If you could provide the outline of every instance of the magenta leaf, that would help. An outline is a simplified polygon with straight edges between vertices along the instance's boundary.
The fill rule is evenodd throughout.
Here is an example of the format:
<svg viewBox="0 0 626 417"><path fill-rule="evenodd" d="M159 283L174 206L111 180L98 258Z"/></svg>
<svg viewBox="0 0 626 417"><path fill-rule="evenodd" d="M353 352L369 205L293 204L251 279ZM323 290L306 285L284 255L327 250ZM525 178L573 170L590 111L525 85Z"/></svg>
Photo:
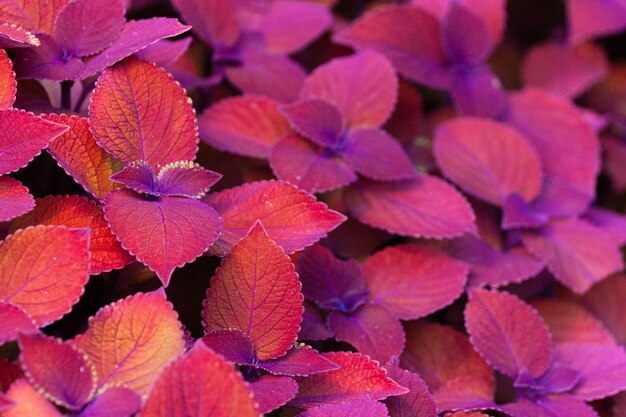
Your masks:
<svg viewBox="0 0 626 417"><path fill-rule="evenodd" d="M125 22L125 2L121 0L76 0L67 4L60 12L56 20L54 28L54 37L67 54L80 57L96 54L110 45L119 35Z"/></svg>
<svg viewBox="0 0 626 417"><path fill-rule="evenodd" d="M379 127L390 117L397 100L398 90L398 80L393 67L385 57L377 53L369 51L356 54L348 57L338 58L316 68L305 82L300 97L317 97L328 100L337 106L346 119L348 128L363 127Z"/></svg>
<svg viewBox="0 0 626 417"><path fill-rule="evenodd" d="M315 197L287 183L279 181L261 181L247 184L217 193L207 195L201 200L215 208L221 216L224 226L222 234L212 251L224 255L244 236L257 220L261 220L270 238L281 246L289 254L303 249L324 237L346 219L341 213L331 210L323 203L317 201Z"/></svg>
<svg viewBox="0 0 626 417"><path fill-rule="evenodd" d="M38 328L28 314L21 308L15 304L4 302L0 302L0 344L17 339L18 334L24 335L38 333Z"/></svg>
<svg viewBox="0 0 626 417"><path fill-rule="evenodd" d="M583 300L584 305L593 313L595 317L599 318L603 323L611 332L620 344L626 344L626 323L621 319L624 315L624 304L622 301L626 293L626 277L623 273L619 273L612 276L595 285L584 295Z"/></svg>
<svg viewBox="0 0 626 417"><path fill-rule="evenodd" d="M122 387L110 387L105 391L98 395L95 399L91 401L79 415L79 417L129 417L138 411L141 405L141 397L134 391L128 388Z"/></svg>
<svg viewBox="0 0 626 417"><path fill-rule="evenodd" d="M417 179L394 183L384 183L362 180L347 189L345 193L345 199L347 207L354 217L362 223L400 235L417 237L438 238L447 238L460 236L467 232L475 232L474 215L469 204L462 195L446 182L436 177L428 175L420 175Z"/></svg>
<svg viewBox="0 0 626 417"><path fill-rule="evenodd" d="M607 35L622 30L626 25L626 8L622 2L618 0L605 0L601 1L585 0L568 0L567 5L567 15L568 19L569 39L573 44L577 44L593 37Z"/></svg>
<svg viewBox="0 0 626 417"><path fill-rule="evenodd" d="M215 352L220 354L229 361L237 364L248 365L252 365L255 359L255 350L254 345L249 335L242 331L237 329L219 329L206 333L203 338L203 342Z"/></svg>
<svg viewBox="0 0 626 417"><path fill-rule="evenodd" d="M339 311L332 311L328 317L328 327L334 334L336 340L347 342L354 346L358 351L382 363L389 361L392 357L400 355L404 348L405 336L401 323L388 309L381 305L371 304L365 304L351 314L346 314Z"/></svg>
<svg viewBox="0 0 626 417"><path fill-rule="evenodd" d="M159 194L163 196L179 196L199 199L208 192L211 187L222 178L222 175L206 169L196 163L189 161L178 161L166 165L161 168L156 177L156 185Z"/></svg>
<svg viewBox="0 0 626 417"><path fill-rule="evenodd" d="M342 138L342 135L346 127L346 123L345 119L336 105L325 99L313 97L303 99L291 104L281 106L280 111L288 120L292 128L299 132L304 137L312 141L319 146L332 148L338 145Z"/></svg>
<svg viewBox="0 0 626 417"><path fill-rule="evenodd" d="M461 295L464 289L469 269L465 263L452 258L440 250L417 244L408 244L388 247L374 254L365 262L363 269L370 292L370 303L379 304L389 309L394 316L404 320L411 320L421 318L450 304Z"/></svg>
<svg viewBox="0 0 626 417"><path fill-rule="evenodd" d="M297 415L296 417L348 417L357 416L380 417L389 417L388 411L384 404L371 400L364 399L345 404L326 404L311 408L304 412Z"/></svg>
<svg viewBox="0 0 626 417"><path fill-rule="evenodd" d="M147 161L139 160L131 163L110 177L112 181L123 185L139 193L158 195L156 188L154 171L151 165Z"/></svg>
<svg viewBox="0 0 626 417"><path fill-rule="evenodd" d="M35 46L39 46L40 43L38 38L30 32L18 26L7 23L0 23L0 48L23 48Z"/></svg>
<svg viewBox="0 0 626 417"><path fill-rule="evenodd" d="M276 359L261 361L258 366L262 369L274 374L293 376L306 376L336 370L340 367L325 357L309 346L300 344L290 349L285 356Z"/></svg>
<svg viewBox="0 0 626 417"><path fill-rule="evenodd" d="M547 214L536 210L528 204L520 194L512 193L507 197L502 205L502 210L503 214L502 219L502 228L508 230L508 229L523 228L535 228L543 226L548 223L549 217Z"/></svg>
<svg viewBox="0 0 626 417"><path fill-rule="evenodd" d="M298 390L298 384L294 379L286 376L265 375L248 384L250 389L254 395L254 399L258 404L258 411L263 414L268 413L282 406L295 397Z"/></svg>
<svg viewBox="0 0 626 417"><path fill-rule="evenodd" d="M200 201L178 197L164 197L154 201L142 199L138 194L127 190L114 190L105 197L105 216L109 222L112 230L124 248L157 273L163 284L167 286L174 269L192 261L204 253L219 235L221 228L220 216L215 210Z"/></svg>
<svg viewBox="0 0 626 417"><path fill-rule="evenodd" d="M8 176L0 176L0 222L8 221L33 209L35 205L35 202L33 196L29 194L29 190L18 181Z"/></svg>
<svg viewBox="0 0 626 417"><path fill-rule="evenodd" d="M395 417L411 416L416 417L437 417L437 407L428 390L428 388L424 381L416 374L401 368L397 357L393 357L385 367L387 369L389 377L410 390L408 393L397 397L388 398L385 402L389 411L389 417Z"/></svg>
<svg viewBox="0 0 626 417"><path fill-rule="evenodd" d="M623 246L626 242L626 216L623 215L616 212L598 207L591 207L583 217L583 218L594 226L610 236L618 246Z"/></svg>
<svg viewBox="0 0 626 417"><path fill-rule="evenodd" d="M332 333L327 328L324 318L322 317L321 310L315 305L305 300L304 305L305 310L303 314L303 319L301 325L301 329L298 336L298 340L307 340L312 341L323 340L333 337Z"/></svg>
<svg viewBox="0 0 626 417"><path fill-rule="evenodd" d="M313 301L323 308L328 309L335 309L347 313L353 312L366 301L369 293L367 289L363 273L359 264L353 260L344 261L335 257L330 250L319 244L306 249L298 259L297 269L302 285L303 295L309 300Z"/></svg>
<svg viewBox="0 0 626 417"><path fill-rule="evenodd" d="M68 130L67 126L62 125L45 120L31 113L15 109L5 109L0 111L0 175L11 173L25 166L47 146L51 140L61 135Z"/></svg>
<svg viewBox="0 0 626 417"><path fill-rule="evenodd" d="M399 143L385 131L377 128L358 128L352 130L347 134L345 148L342 152L342 156L360 174L372 179L381 181L411 179L417 176L416 172L411 161Z"/></svg>
<svg viewBox="0 0 626 417"><path fill-rule="evenodd" d="M447 55L450 60L457 64L478 64L486 59L495 45L490 33L490 29L485 21L482 17L469 7L465 6L462 2L450 2L443 27L442 37Z"/></svg>
<svg viewBox="0 0 626 417"><path fill-rule="evenodd" d="M522 239L525 247L535 256L545 263L556 279L578 294L583 294L594 284L611 274L620 271L624 266L619 246L610 236L584 220L574 219L564 219L562 220L555 220L545 227L535 232L529 231L522 233Z"/></svg>
<svg viewBox="0 0 626 417"><path fill-rule="evenodd" d="M470 300L465 309L465 323L473 346L492 366L505 374L514 378L523 370L527 370L534 378L538 377L547 370L552 358L552 350L550 334L546 325L534 309L518 298L508 293L482 290L471 290L470 295Z"/></svg>
<svg viewBox="0 0 626 417"><path fill-rule="evenodd" d="M473 67L469 69L462 67L453 72L453 76L450 93L454 101L456 109L462 114L470 116L476 116L494 118L500 118L507 107L508 101L506 93L501 84L499 78L487 67L482 65Z"/></svg>
<svg viewBox="0 0 626 417"><path fill-rule="evenodd" d="M159 66L170 66L180 59L188 50L193 40L193 37L188 36L184 38L175 40L170 40L164 39L152 44L137 52L137 56L142 59L153 62Z"/></svg>
<svg viewBox="0 0 626 417"><path fill-rule="evenodd" d="M220 44L231 46L235 43L240 33L240 28L237 16L237 4L236 0L173 0L172 3L187 23L193 27L193 31L205 42L209 45L216 46Z"/></svg>
<svg viewBox="0 0 626 417"><path fill-rule="evenodd" d="M350 165L336 152L325 149L311 142L296 134L292 134L284 138L275 145L270 156L270 165L274 173L279 179L288 181L309 192L325 192L342 187L357 180L357 176Z"/></svg>
<svg viewBox="0 0 626 417"><path fill-rule="evenodd" d="M483 379L471 376L461 376L448 381L436 391L432 394L437 406L438 410L471 409L489 408L495 406L494 399L494 387L486 383Z"/></svg>
<svg viewBox="0 0 626 417"><path fill-rule="evenodd" d="M588 405L570 396L557 395L537 399L535 401L527 399L520 399L513 403L505 404L499 407L513 417L544 417L548 416L569 417L598 417L598 414Z"/></svg>

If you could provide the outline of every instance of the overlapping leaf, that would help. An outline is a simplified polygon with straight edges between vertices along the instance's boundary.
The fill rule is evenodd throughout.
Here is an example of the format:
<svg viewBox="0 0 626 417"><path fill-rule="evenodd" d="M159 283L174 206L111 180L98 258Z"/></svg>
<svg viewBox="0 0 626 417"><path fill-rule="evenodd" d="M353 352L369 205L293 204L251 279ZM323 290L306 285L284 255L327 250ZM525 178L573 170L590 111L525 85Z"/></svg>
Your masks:
<svg viewBox="0 0 626 417"><path fill-rule="evenodd" d="M400 396L388 398L385 402L389 411L390 417L414 416L415 417L435 417L437 414L437 407L434 401L428 392L428 388L424 381L417 375L409 371L402 369L397 358L393 358L385 367L387 369L389 377L393 379L401 385L409 389L409 392Z"/></svg>
<svg viewBox="0 0 626 417"><path fill-rule="evenodd" d="M303 310L303 297L300 292L301 286L293 265L281 247L272 241L261 224L257 223L250 231L247 236L238 243L230 254L226 256L211 283L204 306L203 315L204 328L208 331L223 329L237 329L249 336L253 344L256 357L261 360L273 359L285 355L296 339Z"/></svg>
<svg viewBox="0 0 626 417"><path fill-rule="evenodd" d="M326 404L311 408L302 413L299 414L295 417L347 417L365 415L372 417L389 417L386 406L380 402L369 400L360 400L347 404Z"/></svg>
<svg viewBox="0 0 626 417"><path fill-rule="evenodd" d="M14 304L3 302L0 305L0 344L9 341L17 339L18 334L30 334L38 332L37 327L28 314L21 308Z"/></svg>
<svg viewBox="0 0 626 417"><path fill-rule="evenodd" d="M270 412L282 406L295 397L298 390L298 385L294 379L286 376L264 375L249 384L250 389L254 395L254 399L257 403L259 412L265 414Z"/></svg>
<svg viewBox="0 0 626 417"><path fill-rule="evenodd" d="M51 417L63 417L62 413L24 379L19 379L11 386L7 393L8 399L12 401L15 405L3 412L3 416L10 417L29 417L33 415Z"/></svg>
<svg viewBox="0 0 626 417"><path fill-rule="evenodd" d="M0 49L0 109L6 109L11 108L16 98L17 88L17 84L13 70L13 67L11 62L7 55L6 51Z"/></svg>
<svg viewBox="0 0 626 417"><path fill-rule="evenodd" d="M29 190L18 181L8 176L0 176L0 222L7 221L12 219L22 214L31 210L35 204L34 198L29 194Z"/></svg>

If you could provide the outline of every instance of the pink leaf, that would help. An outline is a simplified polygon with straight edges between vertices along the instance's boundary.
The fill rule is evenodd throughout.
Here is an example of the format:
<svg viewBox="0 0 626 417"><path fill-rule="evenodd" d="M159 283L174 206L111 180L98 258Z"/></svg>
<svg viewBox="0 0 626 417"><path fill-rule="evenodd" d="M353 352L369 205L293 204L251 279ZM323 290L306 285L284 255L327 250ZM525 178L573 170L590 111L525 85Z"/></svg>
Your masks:
<svg viewBox="0 0 626 417"><path fill-rule="evenodd" d="M104 212L113 232L120 241L123 247L154 271L166 287L175 268L181 267L204 253L207 249L218 237L221 229L220 217L212 208L197 200L179 197L164 197L154 201L142 199L138 194L128 190L115 190L106 195Z"/></svg>
<svg viewBox="0 0 626 417"><path fill-rule="evenodd" d="M47 121L31 113L15 109L0 110L0 156L0 175L9 173L17 170L25 166L46 147L51 140L61 135L68 130L67 126L62 125Z"/></svg>
<svg viewBox="0 0 626 417"><path fill-rule="evenodd" d="M422 417L437 417L437 409L436 405L428 391L428 388L424 381L417 375L401 368L398 360L395 356L385 367L387 369L389 377L393 379L401 385L407 387L410 391L406 394L400 396L389 398L385 401L389 410L390 417L401 417L405 416Z"/></svg>
<svg viewBox="0 0 626 417"><path fill-rule="evenodd" d="M196 156L198 139L195 113L185 92L166 71L152 64L135 58L131 58L103 72L94 91L90 106L90 122L91 130L99 144L116 158L127 164L140 160L146 160L155 170L169 163L184 160L193 160Z"/></svg>
<svg viewBox="0 0 626 417"><path fill-rule="evenodd" d="M485 65L480 65L468 69L461 67L452 73L452 81L450 93L454 101L455 107L460 114L471 116L476 116L488 118L501 118L508 105L507 95L500 82L499 78Z"/></svg>
<svg viewBox="0 0 626 417"><path fill-rule="evenodd" d="M435 238L444 238L457 237L467 232L475 231L474 215L470 206L463 196L446 182L433 176L427 175L421 175L416 179L391 184L362 180L347 189L345 195L346 205L354 217L361 222L376 228L404 236Z"/></svg>
<svg viewBox="0 0 626 417"><path fill-rule="evenodd" d="M495 407L494 396L494 386L482 379L471 376L461 376L448 381L436 391L432 394L437 406L437 410L467 409Z"/></svg>
<svg viewBox="0 0 626 417"><path fill-rule="evenodd" d="M254 399L258 404L258 411L263 414L268 413L282 406L295 397L298 390L298 385L294 379L286 376L264 375L249 384L250 389L254 395Z"/></svg>
<svg viewBox="0 0 626 417"><path fill-rule="evenodd" d="M261 360L275 359L286 354L296 339L303 312L301 286L293 265L281 247L271 240L260 223L256 223L247 236L242 239L224 259L212 280L203 307L203 325L208 332L220 329L234 329L242 331L251 339L255 349L255 357Z"/></svg>
<svg viewBox="0 0 626 417"><path fill-rule="evenodd" d="M269 237L282 247L288 254L301 250L322 238L345 220L345 216L335 211L328 209L326 205L318 201L312 196L287 183L279 181L262 181L250 183L204 197L203 201L215 208L222 218L224 229L218 241L211 251L222 255L231 250L234 244L238 242L257 221L261 220Z"/></svg>
<svg viewBox="0 0 626 417"><path fill-rule="evenodd" d="M180 59L188 50L193 40L193 36L187 36L187 37L175 40L171 40L163 39L139 51L136 55L140 58L144 60L153 62L157 65L163 67L170 66Z"/></svg>
<svg viewBox="0 0 626 417"><path fill-rule="evenodd" d="M316 68L306 81L301 92L301 97L317 97L328 100L336 105L344 115L349 128L360 127L379 127L390 117L397 100L398 88L398 80L393 67L384 56L374 52L363 52L349 57L337 58Z"/></svg>
<svg viewBox="0 0 626 417"><path fill-rule="evenodd" d="M63 417L63 414L41 394L24 379L19 379L11 386L6 395L10 401L12 401L14 405L9 409L3 413L3 417L30 417L34 416L51 417Z"/></svg>
<svg viewBox="0 0 626 417"><path fill-rule="evenodd" d="M23 335L37 333L38 331L37 327L33 321L23 309L11 303L1 302L0 305L0 344L17 339L19 333Z"/></svg>
<svg viewBox="0 0 626 417"><path fill-rule="evenodd" d="M35 46L39 46L40 43L37 37L30 32L16 25L7 23L0 23L0 48L23 48Z"/></svg>
<svg viewBox="0 0 626 417"><path fill-rule="evenodd" d="M294 376L306 376L336 370L339 368L338 366L309 346L300 344L289 350L286 355L277 359L264 361L260 362L258 366L267 371L274 374Z"/></svg>
<svg viewBox="0 0 626 417"><path fill-rule="evenodd" d="M443 26L442 37L447 55L450 60L457 64L478 64L485 60L495 46L494 40L491 36L490 29L484 19L474 10L460 2L453 1L449 3L448 9Z"/></svg>
<svg viewBox="0 0 626 417"><path fill-rule="evenodd" d="M128 417L139 411L141 404L141 397L132 390L124 387L110 387L105 391L90 402L87 406L79 415L79 417Z"/></svg>
<svg viewBox="0 0 626 417"><path fill-rule="evenodd" d="M364 399L344 404L326 404L311 408L304 412L297 415L296 417L348 417L357 416L380 417L388 417L389 415L386 406L380 402Z"/></svg>
<svg viewBox="0 0 626 417"><path fill-rule="evenodd" d="M224 99L207 109L199 118L200 136L203 141L220 150L247 156L259 158L267 158L274 144L290 132L290 127L283 115L278 112L277 103L273 100L259 96L245 95Z"/></svg>
<svg viewBox="0 0 626 417"><path fill-rule="evenodd" d="M192 198L199 198L206 194L215 183L221 179L222 175L206 169L198 164L188 161L177 161L166 165L161 168L156 177L156 184L161 195L170 196L180 196Z"/></svg>
<svg viewBox="0 0 626 417"><path fill-rule="evenodd" d="M323 356L342 367L340 369L303 378L297 378L299 385L299 391L296 398L288 404L302 408L310 408L322 404L344 404L364 399L381 400L391 396L405 394L409 390L401 386L388 377L385 370L379 366L379 363L361 354L349 352L326 352Z"/></svg>
<svg viewBox="0 0 626 417"><path fill-rule="evenodd" d="M382 363L389 361L392 357L401 354L404 348L405 337L403 328L399 320L384 306L373 304L365 304L349 315L339 311L332 311L328 317L328 326L336 340L349 343L360 352Z"/></svg>
<svg viewBox="0 0 626 417"><path fill-rule="evenodd" d="M68 343L64 343L62 340L42 335L34 335L30 336L20 335L18 339L21 353L20 360L26 376L33 386L45 393L48 398L58 405L75 410L80 408L89 401L95 392L96 384L96 376L95 369L84 353Z"/></svg>
<svg viewBox="0 0 626 417"><path fill-rule="evenodd" d="M292 128L306 138L323 147L333 147L338 145L342 139L342 135L346 127L346 121L337 106L328 100L315 97L303 99L291 104L281 106L280 111L288 120Z"/></svg>
<svg viewBox="0 0 626 417"><path fill-rule="evenodd" d="M622 301L626 295L626 277L621 273L612 276L593 286L584 296L582 301L589 310L594 313L595 317L599 318L615 337L620 344L626 344L626 322L623 320L625 307Z"/></svg>
<svg viewBox="0 0 626 417"><path fill-rule="evenodd" d="M371 256L364 264L363 269L370 292L370 302L384 306L391 311L394 316L404 320L411 320L423 317L443 308L451 303L463 293L469 270L467 265L450 257L440 250L417 244L408 244L385 248Z"/></svg>
<svg viewBox="0 0 626 417"><path fill-rule="evenodd" d="M470 300L465 309L465 323L472 343L476 350L495 368L507 375L515 378L520 371L527 370L534 378L538 377L547 370L552 358L552 349L550 335L547 327L536 311L517 297L505 292L501 292L481 290L472 290L470 294Z"/></svg>
<svg viewBox="0 0 626 417"><path fill-rule="evenodd" d="M209 46L216 46L220 44L231 46L235 43L239 36L240 32L239 23L237 17L237 2L234 0L173 0L172 4L178 11L186 22L193 27L194 32Z"/></svg>
<svg viewBox="0 0 626 417"><path fill-rule="evenodd" d="M0 52L0 109L7 109L12 107L15 101L17 90L16 74L13 71L12 61L8 58L6 51L2 50Z"/></svg>
<svg viewBox="0 0 626 417"><path fill-rule="evenodd" d="M18 181L8 176L0 176L0 222L8 221L18 216L31 210L35 205L34 198L29 194L29 190Z"/></svg>
<svg viewBox="0 0 626 417"><path fill-rule="evenodd" d="M567 0L567 13L569 29L569 39L571 43L576 44L591 38L611 34L622 30L626 24L626 8L621 0Z"/></svg>
<svg viewBox="0 0 626 417"><path fill-rule="evenodd" d="M572 219L564 219L562 220L555 220L545 227L535 232L530 231L522 233L522 239L525 247L534 255L545 263L552 274L561 282L577 294L583 294L594 284L611 274L620 271L624 266L619 246L608 236L600 230L584 220Z"/></svg>
<svg viewBox="0 0 626 417"><path fill-rule="evenodd" d="M591 207L585 214L583 218L594 226L610 236L618 246L626 245L626 216L616 212L598 207Z"/></svg>

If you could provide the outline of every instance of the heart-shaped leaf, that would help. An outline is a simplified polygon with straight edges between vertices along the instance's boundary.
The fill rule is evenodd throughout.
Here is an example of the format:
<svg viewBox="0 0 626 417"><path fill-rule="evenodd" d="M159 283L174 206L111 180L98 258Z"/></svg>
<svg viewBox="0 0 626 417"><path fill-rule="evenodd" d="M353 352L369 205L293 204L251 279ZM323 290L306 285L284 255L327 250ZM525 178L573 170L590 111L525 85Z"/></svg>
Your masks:
<svg viewBox="0 0 626 417"><path fill-rule="evenodd" d="M95 367L98 378L98 389L103 391L105 386L118 384L127 386L143 396L147 395L159 372L183 352L184 342L180 323L172 306L167 300L163 291L148 293L139 293L104 307L93 317L89 321L89 328L85 333L76 337L74 344L88 355Z"/></svg>
<svg viewBox="0 0 626 417"><path fill-rule="evenodd" d="M303 312L301 286L293 265L281 247L271 240L261 224L257 223L223 260L221 266L213 278L204 303L203 324L207 331L222 329L237 329L249 336L255 348L255 356L260 360L274 359L286 354L296 339Z"/></svg>
<svg viewBox="0 0 626 417"><path fill-rule="evenodd" d="M140 195L128 190L115 190L106 195L104 212L113 232L120 241L123 247L154 271L166 287L175 268L180 267L202 255L217 238L221 229L220 217L212 208L197 200L180 197L165 197L154 200L143 199Z"/></svg>
<svg viewBox="0 0 626 417"><path fill-rule="evenodd" d="M36 226L20 230L9 236L0 244L0 301L14 304L22 308L33 320L36 325L40 327L57 320L67 313L83 293L84 287L89 277L89 240L90 234L88 229L70 229L60 226Z"/></svg>
<svg viewBox="0 0 626 417"><path fill-rule="evenodd" d="M21 353L20 360L25 373L30 382L56 404L74 410L79 409L91 399L96 390L96 373L93 365L82 352L70 344L61 340L39 334L30 336L20 335L18 339Z"/></svg>
<svg viewBox="0 0 626 417"><path fill-rule="evenodd" d="M99 78L91 100L90 110L90 127L97 141L105 150L124 163L128 164L138 160L145 160L156 170L172 162L195 159L198 137L194 111L189 100L181 86L164 70L152 64L132 57L106 70Z"/></svg>
<svg viewBox="0 0 626 417"><path fill-rule="evenodd" d="M105 218L102 209L93 202L83 197L75 196L48 196L37 200L35 209L12 222L11 230L15 230L38 224L65 226L71 228L89 228L91 235L90 251L91 255L90 274L95 275L113 270L122 268L134 260L121 246L111 231Z"/></svg>
<svg viewBox="0 0 626 417"><path fill-rule="evenodd" d="M224 227L222 235L211 249L211 253L224 255L244 236L257 220L261 220L268 236L285 250L288 254L301 250L322 238L346 219L341 213L328 209L325 204L317 201L315 197L287 183L279 181L261 181L247 184L217 193L207 195L201 200L214 207L221 216Z"/></svg>
<svg viewBox="0 0 626 417"><path fill-rule="evenodd" d="M240 374L231 365L201 342L197 342L191 350L168 367L160 374L143 408L137 417L229 417L233 416L242 417L260 417L250 389Z"/></svg>
<svg viewBox="0 0 626 417"><path fill-rule="evenodd" d="M547 327L537 312L527 304L518 298L508 293L482 290L472 290L470 294L470 299L465 310L465 322L472 343L476 350L495 368L515 379L520 371L525 370L536 378L546 371L552 359L552 348L551 337Z"/></svg>

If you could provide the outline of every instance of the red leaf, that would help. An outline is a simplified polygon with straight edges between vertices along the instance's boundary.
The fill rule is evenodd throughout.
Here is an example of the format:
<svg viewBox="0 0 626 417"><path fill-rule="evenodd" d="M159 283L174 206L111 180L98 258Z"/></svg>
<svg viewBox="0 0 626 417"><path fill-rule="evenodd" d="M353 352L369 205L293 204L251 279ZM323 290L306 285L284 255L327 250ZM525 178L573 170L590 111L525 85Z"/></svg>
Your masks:
<svg viewBox="0 0 626 417"><path fill-rule="evenodd" d="M544 262L555 277L557 279L577 294L583 294L594 284L611 274L622 270L624 266L621 252L618 245L612 240L610 236L586 221L572 218L552 221L549 225L535 232L529 231L523 233L522 238L525 247L535 256Z"/></svg>
<svg viewBox="0 0 626 417"><path fill-rule="evenodd" d="M261 181L247 184L214 194L207 195L202 200L216 209L221 216L224 227L222 234L210 252L224 255L244 236L257 220L261 220L268 236L284 249L288 254L301 250L322 238L346 219L341 213L328 209L326 205L317 201L315 197L287 183L279 181Z"/></svg>
<svg viewBox="0 0 626 417"><path fill-rule="evenodd" d="M194 32L208 45L214 47L221 44L228 46L232 46L240 36L240 26L237 17L237 4L235 0L173 0L172 3L187 23L193 27Z"/></svg>
<svg viewBox="0 0 626 417"><path fill-rule="evenodd" d="M130 263L133 259L120 245L111 231L105 219L102 209L93 202L83 197L75 196L48 196L37 200L35 209L23 216L13 221L11 227L12 232L35 224L65 226L69 228L89 228L91 233L90 248L91 257L90 274L95 275L115 269L119 269Z"/></svg>
<svg viewBox="0 0 626 417"><path fill-rule="evenodd" d="M175 268L180 267L202 255L217 238L221 228L219 216L212 208L197 200L180 197L164 197L154 201L144 199L130 190L115 190L106 195L104 211L112 230L123 246L140 261L157 273L164 286L167 286Z"/></svg>
<svg viewBox="0 0 626 417"><path fill-rule="evenodd" d="M203 320L206 331L222 329L235 329L240 330L250 337L254 345L257 358L261 360L275 359L286 354L296 339L303 313L301 287L298 277L290 260L285 254L282 248L270 239L260 223L257 223L223 260L221 266L213 278L204 303Z"/></svg>
<svg viewBox="0 0 626 417"><path fill-rule="evenodd" d="M119 161L115 159L97 144L89 129L88 119L82 117L50 114L41 116L50 121L69 126L68 131L50 143L48 151L56 160L60 167L86 190L99 199L103 199L108 192L123 187L109 179L111 175L120 170L123 166Z"/></svg>
<svg viewBox="0 0 626 417"><path fill-rule="evenodd" d="M422 417L437 417L437 407L428 391L426 383L417 375L401 368L398 359L394 357L385 367L387 369L389 377L393 379L398 383L408 388L410 391L406 394L400 396L389 398L385 401L389 410L390 417L401 417L405 416Z"/></svg>
<svg viewBox="0 0 626 417"><path fill-rule="evenodd" d="M327 323L336 340L350 343L360 352L382 363L389 361L392 357L400 355L404 348L405 336L401 323L388 309L381 305L371 304L365 304L353 313L348 314L338 311L334 311L329 314Z"/></svg>
<svg viewBox="0 0 626 417"><path fill-rule="evenodd" d="M288 123L283 115L279 113L277 107L278 103L273 100L259 96L246 95L224 99L207 109L199 118L200 135L202 140L217 149L241 155L259 158L267 158L274 144L291 131Z"/></svg>
<svg viewBox="0 0 626 417"><path fill-rule="evenodd" d="M470 294L470 299L465 310L465 323L472 343L475 348L493 367L512 378L516 378L520 371L527 370L535 379L546 371L552 359L552 350L551 337L547 327L537 312L527 304L518 298L508 293L482 290L472 290Z"/></svg>
<svg viewBox="0 0 626 417"><path fill-rule="evenodd" d="M338 366L320 354L314 349L306 345L300 344L289 350L285 356L272 360L263 361L258 364L259 367L273 374L293 376L306 376L338 369Z"/></svg>
<svg viewBox="0 0 626 417"><path fill-rule="evenodd" d="M68 127L47 121L31 113L15 109L0 110L0 175L9 173L17 170L25 166L46 147L50 141L67 131Z"/></svg>
<svg viewBox="0 0 626 417"><path fill-rule="evenodd" d="M163 291L139 293L104 307L93 317L89 319L89 328L84 334L77 336L74 342L77 347L86 353L95 366L98 378L98 389L112 385L123 385L145 396L156 379L160 371L183 352L184 341L182 335L181 325L177 319L177 315L172 306L167 300Z"/></svg>
<svg viewBox="0 0 626 417"><path fill-rule="evenodd" d="M16 97L17 88L17 84L13 70L12 62L8 57L6 51L0 49L0 109L7 109L12 107Z"/></svg>
<svg viewBox="0 0 626 417"><path fill-rule="evenodd" d="M169 163L184 160L193 160L196 154L198 138L194 112L191 102L180 85L164 70L151 63L134 58L130 58L104 71L99 78L91 100L90 109L90 125L97 142L116 158L127 164L137 160L147 160L155 170Z"/></svg>
<svg viewBox="0 0 626 417"><path fill-rule="evenodd" d="M305 82L301 92L301 97L317 97L328 100L336 105L344 115L349 128L360 127L379 127L390 117L397 100L398 88L398 80L394 69L385 57L377 53L369 51L347 57L337 58L316 68Z"/></svg>
<svg viewBox="0 0 626 417"><path fill-rule="evenodd" d="M13 304L2 302L0 305L0 344L17 339L18 334L28 334L37 333L38 331L37 327L33 321L23 309ZM4 390L0 384L0 391L5 391ZM5 371L0 369L0 375Z"/></svg>
<svg viewBox="0 0 626 417"><path fill-rule="evenodd" d="M36 325L40 327L57 320L67 313L78 300L89 277L89 229L69 229L58 226L37 226L17 231L5 239L0 246L0 301L14 304L20 307L32 318Z"/></svg>
<svg viewBox="0 0 626 417"><path fill-rule="evenodd" d="M0 176L0 222L8 221L22 214L31 210L35 204L34 198L29 194L29 190L18 181L8 176Z"/></svg>
<svg viewBox="0 0 626 417"><path fill-rule="evenodd" d="M294 379L286 376L264 375L249 384L249 388L254 394L254 399L258 404L258 411L263 414L269 413L285 404L294 398L298 390L298 385Z"/></svg>
<svg viewBox="0 0 626 417"><path fill-rule="evenodd" d="M13 407L3 412L3 417L32 417L36 416L47 417L63 417L62 413L24 379L19 379L12 385L7 393L7 397L16 404Z"/></svg>
<svg viewBox="0 0 626 417"><path fill-rule="evenodd" d="M368 400L364 399L346 404L328 404L317 406L297 415L296 417L348 417L357 416L380 417L388 417L389 415L384 404L376 401Z"/></svg>
<svg viewBox="0 0 626 417"><path fill-rule="evenodd" d="M234 370L232 366L200 342L195 344L191 351L178 359L160 374L143 409L137 417L185 417L189 416L198 417L261 417L252 398L252 394L240 373Z"/></svg>
<svg viewBox="0 0 626 417"><path fill-rule="evenodd" d="M39 39L30 32L14 24L4 23L0 23L0 48L19 48L36 46L40 45Z"/></svg>
<svg viewBox="0 0 626 417"><path fill-rule="evenodd" d="M386 248L374 254L365 262L363 269L371 295L370 302L383 305L397 317L404 320L411 320L423 317L443 308L451 303L463 293L469 269L467 265L450 257L440 250L417 244L409 244Z"/></svg>
<svg viewBox="0 0 626 417"><path fill-rule="evenodd" d="M404 368L421 376L428 385L430 392L435 392L447 383L461 377L474 377L478 379L493 392L495 388L495 383L493 372L489 366L473 348L466 336L450 327L439 324L417 321L406 326L407 341L405 350L401 357L401 363Z"/></svg>
<svg viewBox="0 0 626 417"><path fill-rule="evenodd" d="M509 195L513 193L519 194L525 202L530 202L540 194L543 179L539 156L523 136L513 129L504 124L485 119L465 117L449 121L438 126L434 144L434 152L439 166L447 177L459 185L467 192L492 204L502 206Z"/></svg>
<svg viewBox="0 0 626 417"><path fill-rule="evenodd" d="M61 340L39 334L30 336L20 335L18 339L21 353L20 360L26 376L33 386L42 392L51 400L58 405L75 410L79 409L91 399L96 390L96 375L95 368L83 353L69 343L65 343Z"/></svg>
<svg viewBox="0 0 626 417"><path fill-rule="evenodd" d="M433 393L433 397L439 410L460 409L487 408L495 406L494 397L494 386L479 378L471 376L461 376L446 382L443 386Z"/></svg>
<svg viewBox="0 0 626 417"><path fill-rule="evenodd" d="M397 183L385 183L362 180L347 189L345 195L346 204L354 217L362 223L399 235L416 237L437 238L447 238L460 236L467 232L475 232L474 215L469 204L462 195L447 183L436 177L427 175L420 175L417 179L404 181Z"/></svg>
<svg viewBox="0 0 626 417"><path fill-rule="evenodd" d="M401 395L409 391L405 388L399 385L388 377L385 370L379 366L378 362L358 353L346 352L326 352L323 356L340 366L339 370L327 372L303 378L297 378L299 385L298 396L288 404L302 408L310 408L322 404L342 404L364 399L381 400L391 396Z"/></svg>

